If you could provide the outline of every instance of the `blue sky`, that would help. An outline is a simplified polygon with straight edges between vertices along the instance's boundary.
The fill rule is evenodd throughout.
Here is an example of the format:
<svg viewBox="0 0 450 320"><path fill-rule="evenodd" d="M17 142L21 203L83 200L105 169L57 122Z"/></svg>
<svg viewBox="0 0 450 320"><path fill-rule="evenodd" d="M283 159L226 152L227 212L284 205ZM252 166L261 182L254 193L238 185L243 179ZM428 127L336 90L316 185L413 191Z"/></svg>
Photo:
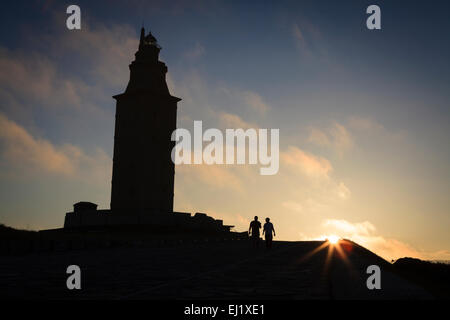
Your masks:
<svg viewBox="0 0 450 320"><path fill-rule="evenodd" d="M244 230L254 214L273 217L280 239L296 240L317 238L332 233L351 238L389 258L410 255L426 258L449 259L450 239L447 231L450 220L448 192L450 184L449 114L450 54L448 10L450 6L446 1L257 1L132 1L78 1L82 15L82 30L70 31L65 28L66 9L72 2L17 1L2 7L0 35L0 124L1 223L34 229L59 227L72 204L81 200L93 201L104 208L109 207L110 180L115 106L111 96L123 92L128 80L128 65L134 58L139 30L142 24L153 32L163 49L160 56L169 68L168 81L172 94L184 99L179 103L178 126L190 128L194 120L203 120L205 127L241 127L280 128L281 165L279 176L262 178L253 167L183 167L176 170L175 206L178 211L204 211ZM366 9L372 3L381 7L382 30L370 31L365 27Z"/></svg>

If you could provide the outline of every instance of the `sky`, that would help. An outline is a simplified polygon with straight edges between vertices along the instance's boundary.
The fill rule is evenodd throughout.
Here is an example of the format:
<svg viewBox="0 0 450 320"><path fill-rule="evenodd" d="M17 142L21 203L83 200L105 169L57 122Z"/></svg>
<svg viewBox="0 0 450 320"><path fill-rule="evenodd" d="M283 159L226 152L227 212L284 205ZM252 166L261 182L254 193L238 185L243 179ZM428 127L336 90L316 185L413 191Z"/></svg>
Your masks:
<svg viewBox="0 0 450 320"><path fill-rule="evenodd" d="M78 201L90 201L109 209L111 180L115 106L112 96L125 90L129 77L128 66L135 57L141 25L152 31L162 48L160 58L168 67L167 81L172 95L179 97L177 127L192 129L194 120L202 120L204 128L276 128L280 130L280 170L275 176L260 176L259 165L180 165L175 168L175 210L185 212L204 212L244 232L255 215L271 218L279 240L310 240L335 235L353 240L389 260L407 256L429 259L450 260L450 143L450 75L449 4L445 1L144 1L123 1L18 1L2 5L0 26L0 223L32 230L62 227L65 213ZM81 30L68 30L66 7L75 3L81 8ZM381 8L381 30L368 30L366 8L375 3Z"/></svg>

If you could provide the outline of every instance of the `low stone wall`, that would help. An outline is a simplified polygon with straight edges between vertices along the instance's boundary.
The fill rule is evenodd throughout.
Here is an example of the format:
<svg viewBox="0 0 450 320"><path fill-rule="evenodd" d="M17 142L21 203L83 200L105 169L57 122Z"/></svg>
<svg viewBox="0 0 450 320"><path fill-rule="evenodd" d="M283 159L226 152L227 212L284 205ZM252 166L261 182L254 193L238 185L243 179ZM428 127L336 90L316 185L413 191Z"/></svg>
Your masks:
<svg viewBox="0 0 450 320"><path fill-rule="evenodd" d="M229 231L233 226L224 226L222 220L217 220L202 213L197 213L193 216L189 213L178 212L168 213L126 214L114 213L109 210L86 210L79 212L68 212L65 217L64 228L70 229L82 227L117 226L128 225L147 226L176 226L194 230L206 230Z"/></svg>
<svg viewBox="0 0 450 320"><path fill-rule="evenodd" d="M119 247L139 247L158 248L186 246L212 245L215 243L221 243L231 241L245 241L249 239L246 232L240 233L231 232L221 234L217 236L200 235L195 238L178 238L156 239L124 239L112 237L108 238L100 237L92 237L72 236L68 234L37 236L33 239L5 239L0 242L0 255L13 255L66 252L76 250L92 250Z"/></svg>

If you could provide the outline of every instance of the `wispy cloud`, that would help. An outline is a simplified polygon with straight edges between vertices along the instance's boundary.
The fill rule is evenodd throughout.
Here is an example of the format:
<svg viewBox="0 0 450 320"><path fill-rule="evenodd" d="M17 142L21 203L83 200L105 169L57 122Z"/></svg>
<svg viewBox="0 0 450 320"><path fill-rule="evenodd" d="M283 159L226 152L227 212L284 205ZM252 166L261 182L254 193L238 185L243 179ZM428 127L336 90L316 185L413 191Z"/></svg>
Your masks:
<svg viewBox="0 0 450 320"><path fill-rule="evenodd" d="M308 57L312 56L312 53L308 45L304 34L297 23L292 24L292 33L295 41L300 52L304 55Z"/></svg>
<svg viewBox="0 0 450 320"><path fill-rule="evenodd" d="M76 57L74 62L83 68L77 72L89 76L89 83L99 83L104 87L124 88L124 79L127 79L129 71L128 66L130 59L136 51L138 46L138 40L135 29L127 25L119 25L107 26L100 24L88 23L84 22L82 32L75 32L59 34L56 42L54 38L43 38L44 44L51 49L51 53L55 58L58 63L64 63L57 57L66 54ZM70 79L70 74L65 76Z"/></svg>
<svg viewBox="0 0 450 320"><path fill-rule="evenodd" d="M327 46L327 41L325 41L322 33L319 29L318 26L310 22L306 19L302 19L301 21L293 23L291 28L292 36L298 49L298 51L303 58L309 60L315 60L323 62L329 62L329 58Z"/></svg>
<svg viewBox="0 0 450 320"><path fill-rule="evenodd" d="M250 91L245 91L242 93L245 101L253 110L258 112L262 114L265 114L270 108L270 107L263 99L260 95L254 92Z"/></svg>
<svg viewBox="0 0 450 320"><path fill-rule="evenodd" d="M0 67L2 71L0 75L0 97L2 97L2 105L3 109L11 110L8 104L14 102L24 104L29 108L40 106L47 108L57 108L74 107L78 108L81 104L81 99L79 91L80 84L72 79L63 78L58 75L57 66L46 57L38 54L26 54L22 52L14 52L0 47ZM34 104L30 104L31 100Z"/></svg>
<svg viewBox="0 0 450 320"><path fill-rule="evenodd" d="M347 122L347 126L350 130L356 134L361 134L378 135L394 141L400 142L404 141L407 136L407 132L401 129L395 130L389 130L381 123L374 118L370 117L358 116L354 115L349 117Z"/></svg>
<svg viewBox="0 0 450 320"><path fill-rule="evenodd" d="M255 124L246 122L239 116L238 115L225 112L219 112L218 117L219 120L221 124L224 128L236 129L240 128L245 129L253 128L257 129L259 127Z"/></svg>
<svg viewBox="0 0 450 320"><path fill-rule="evenodd" d="M75 171L75 164L73 159L79 157L81 153L79 149L71 145L66 145L58 148L52 145L49 141L42 139L36 139L29 134L25 129L14 122L7 119L4 115L0 114L0 138L2 143L1 154L3 159L7 161L11 165L17 166L23 169L29 169L35 171L43 170L47 172L68 175L74 175Z"/></svg>
<svg viewBox="0 0 450 320"><path fill-rule="evenodd" d="M181 165L177 166L177 179L189 185L194 185L198 187L199 184L220 189L225 189L229 191L242 192L245 190L241 175L237 174L229 167L221 165L212 165L203 164L199 165ZM242 173L241 169L240 173Z"/></svg>
<svg viewBox="0 0 450 320"><path fill-rule="evenodd" d="M243 88L237 88L229 86L223 83L217 84L207 82L207 76L192 68L190 72L177 77L171 74L168 75L168 85L172 93L183 98L180 107L179 118L187 120L178 122L180 127L187 127L194 120L201 120L210 127L239 128L259 128L258 121L263 118L272 109L269 103L257 92Z"/></svg>
<svg viewBox="0 0 450 320"><path fill-rule="evenodd" d="M65 144L60 146L56 146L46 139L33 137L25 128L10 120L4 115L0 113L0 154L4 167L9 169L8 174L20 172L22 176L26 174L39 175L44 173L60 175L77 179L87 179L93 183L101 183L109 176L112 162L108 155L103 150L98 149L95 155L88 155L79 147L69 144Z"/></svg>
<svg viewBox="0 0 450 320"><path fill-rule="evenodd" d="M104 150L104 142L99 137L107 134L101 130L112 126L113 114L111 95L125 87L128 74L128 63L137 46L135 31L130 27L118 25L108 28L100 24L92 26L85 21L82 32L64 33L58 28L51 36L45 33L33 37L25 36L25 41L30 44L29 50L0 48L0 67L3 71L0 75L0 123L0 155L2 159L2 176L14 176L38 180L47 175L86 181L92 185L107 185L111 174L111 158ZM86 144L90 144L89 152L85 152ZM81 145L72 143L75 140L82 141ZM92 137L88 140L83 138L86 134Z"/></svg>
<svg viewBox="0 0 450 320"><path fill-rule="evenodd" d="M373 118L357 116L353 116L349 117L348 122L349 127L355 130L372 131L378 131L385 130L385 127Z"/></svg>
<svg viewBox="0 0 450 320"><path fill-rule="evenodd" d="M304 209L304 206L300 203L293 201L284 201L283 203L282 201L282 206L290 210L301 213Z"/></svg>
<svg viewBox="0 0 450 320"><path fill-rule="evenodd" d="M287 150L281 152L280 157L283 166L280 168L286 176L286 180L292 180L292 185L288 186L294 190L298 189L303 191L299 194L291 193L290 197L280 203L282 206L292 212L313 214L322 216L330 212L334 206L341 202L350 198L351 192L344 182L338 180L332 175L333 167L330 161L325 158L303 150L295 146L289 146Z"/></svg>
<svg viewBox="0 0 450 320"><path fill-rule="evenodd" d="M350 189L342 182L340 182L337 187L337 194L340 198L344 200L349 198L351 194L351 193Z"/></svg>
<svg viewBox="0 0 450 320"><path fill-rule="evenodd" d="M344 153L351 149L354 145L354 140L349 130L343 125L335 121L326 129L321 129L317 127L311 126L309 129L309 135L307 141L320 146L332 148L336 151L338 155L342 157Z"/></svg>
<svg viewBox="0 0 450 320"><path fill-rule="evenodd" d="M327 228L333 228L344 233L349 234L368 235L376 230L375 226L371 223L367 221L360 223L351 223L345 220L333 219L327 219L323 222L323 226Z"/></svg>
<svg viewBox="0 0 450 320"><path fill-rule="evenodd" d="M196 42L194 46L186 51L184 54L185 57L189 60L196 60L203 56L205 53L206 52L204 46L202 45L198 42Z"/></svg>
<svg viewBox="0 0 450 320"><path fill-rule="evenodd" d="M331 163L326 159L322 157L316 156L310 153L304 151L299 148L294 146L290 146L287 151L281 153L281 160L287 165L295 171L302 173L310 177L329 178L329 173L333 170Z"/></svg>

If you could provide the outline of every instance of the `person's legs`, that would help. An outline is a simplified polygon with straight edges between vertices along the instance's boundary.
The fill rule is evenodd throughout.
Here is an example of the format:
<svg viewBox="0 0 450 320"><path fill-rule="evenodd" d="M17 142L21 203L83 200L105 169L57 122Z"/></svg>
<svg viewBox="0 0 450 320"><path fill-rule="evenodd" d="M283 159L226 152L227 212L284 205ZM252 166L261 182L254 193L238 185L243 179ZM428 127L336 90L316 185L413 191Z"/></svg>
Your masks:
<svg viewBox="0 0 450 320"><path fill-rule="evenodd" d="M272 246L272 236L266 235L266 246L267 248L271 248Z"/></svg>
<svg viewBox="0 0 450 320"><path fill-rule="evenodd" d="M252 243L254 248L257 248L259 243L259 236L252 236Z"/></svg>

